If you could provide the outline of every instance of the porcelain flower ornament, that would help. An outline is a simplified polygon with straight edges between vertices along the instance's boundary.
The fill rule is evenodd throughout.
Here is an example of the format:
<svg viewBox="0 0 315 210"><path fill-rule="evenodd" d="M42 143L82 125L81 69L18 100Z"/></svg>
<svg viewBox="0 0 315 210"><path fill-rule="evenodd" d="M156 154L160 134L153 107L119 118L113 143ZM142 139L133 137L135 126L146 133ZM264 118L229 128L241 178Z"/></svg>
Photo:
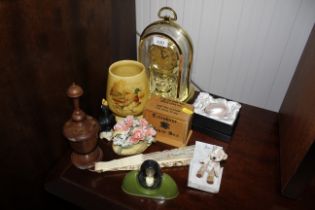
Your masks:
<svg viewBox="0 0 315 210"><path fill-rule="evenodd" d="M139 143L140 142L147 142L145 143L150 144L155 141L154 137L156 134L156 132L152 125L148 123L146 119L142 118L140 119L134 117L130 115L125 118L114 125L113 132L113 138L112 136L113 145L115 145L123 147L128 147Z"/></svg>

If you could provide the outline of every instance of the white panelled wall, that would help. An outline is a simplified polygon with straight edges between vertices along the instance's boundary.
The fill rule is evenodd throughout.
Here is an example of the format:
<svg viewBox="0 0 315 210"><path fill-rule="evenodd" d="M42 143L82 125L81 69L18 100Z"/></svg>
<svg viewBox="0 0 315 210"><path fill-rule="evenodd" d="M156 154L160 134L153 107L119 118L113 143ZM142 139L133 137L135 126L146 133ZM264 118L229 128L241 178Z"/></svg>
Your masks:
<svg viewBox="0 0 315 210"><path fill-rule="evenodd" d="M194 58L192 70L192 80L205 91L241 102L277 112L280 107L311 30L315 21L315 0L136 0L136 20L137 30L140 34L146 26L152 22L158 20L157 13L162 6L170 6L177 12L178 22L190 35L193 41L194 49Z"/></svg>

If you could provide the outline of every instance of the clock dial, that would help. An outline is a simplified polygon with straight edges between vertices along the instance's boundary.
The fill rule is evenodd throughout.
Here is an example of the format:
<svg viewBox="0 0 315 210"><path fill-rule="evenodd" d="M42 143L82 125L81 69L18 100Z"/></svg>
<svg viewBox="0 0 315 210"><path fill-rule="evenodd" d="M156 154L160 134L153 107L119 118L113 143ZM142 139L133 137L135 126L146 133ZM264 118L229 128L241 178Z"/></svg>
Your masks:
<svg viewBox="0 0 315 210"><path fill-rule="evenodd" d="M151 63L151 66L158 71L160 71L166 73L172 73L172 70L177 67L178 63L178 58L176 50L170 47L164 47L155 45L151 45L149 51Z"/></svg>

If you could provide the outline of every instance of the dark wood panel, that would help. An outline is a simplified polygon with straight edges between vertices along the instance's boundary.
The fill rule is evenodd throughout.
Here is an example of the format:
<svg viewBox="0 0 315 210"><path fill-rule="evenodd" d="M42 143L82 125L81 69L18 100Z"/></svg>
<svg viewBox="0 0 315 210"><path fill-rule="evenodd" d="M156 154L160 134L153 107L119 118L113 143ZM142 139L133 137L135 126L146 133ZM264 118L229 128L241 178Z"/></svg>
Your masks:
<svg viewBox="0 0 315 210"><path fill-rule="evenodd" d="M310 163L308 160L309 166L301 165L304 161L303 161L314 142L315 136L315 114L314 110L315 104L315 99L314 95L315 91L315 85L314 81L315 75L315 26L312 31L294 75L280 110L279 120L281 163L281 180L282 190L285 195L292 197L296 197L304 190L306 183L311 181L310 172L315 170L305 170L309 167L314 167L314 158ZM313 159L315 155L312 155Z"/></svg>
<svg viewBox="0 0 315 210"><path fill-rule="evenodd" d="M37 0L21 1L14 0L10 1L0 1L0 91L2 99L0 104L1 116L0 124L1 128L0 154L1 162L1 184L2 206L13 208L20 205L26 208L46 206L43 185L48 170L60 157L68 147L68 143L63 137L61 132L63 124L69 117L71 113L71 103L65 94L66 89L74 81L81 85L85 91L81 103L86 112L94 116L98 115L101 98L105 95L106 79L106 70L113 61L126 58L136 59L135 26L134 1L96 0L83 1L69 0L59 1ZM11 202L17 199L21 202ZM126 22L125 16L129 17Z"/></svg>

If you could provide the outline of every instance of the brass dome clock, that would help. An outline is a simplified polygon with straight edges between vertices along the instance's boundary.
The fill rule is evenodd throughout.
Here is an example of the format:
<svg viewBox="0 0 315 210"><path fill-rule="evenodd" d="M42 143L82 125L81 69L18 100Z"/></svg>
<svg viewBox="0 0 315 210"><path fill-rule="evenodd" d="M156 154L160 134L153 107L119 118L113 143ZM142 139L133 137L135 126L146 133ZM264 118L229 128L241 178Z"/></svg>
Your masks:
<svg viewBox="0 0 315 210"><path fill-rule="evenodd" d="M190 83L190 76L193 54L193 48L191 40L189 36L185 30L175 22L177 18L176 12L170 7L164 7L159 10L158 15L161 19L147 26L141 34L139 46L139 56L138 60L145 65L150 81L150 90L151 94L163 96L162 97L174 99L180 101L186 101L193 92ZM165 15L161 15L165 13L171 14L171 16Z"/></svg>

